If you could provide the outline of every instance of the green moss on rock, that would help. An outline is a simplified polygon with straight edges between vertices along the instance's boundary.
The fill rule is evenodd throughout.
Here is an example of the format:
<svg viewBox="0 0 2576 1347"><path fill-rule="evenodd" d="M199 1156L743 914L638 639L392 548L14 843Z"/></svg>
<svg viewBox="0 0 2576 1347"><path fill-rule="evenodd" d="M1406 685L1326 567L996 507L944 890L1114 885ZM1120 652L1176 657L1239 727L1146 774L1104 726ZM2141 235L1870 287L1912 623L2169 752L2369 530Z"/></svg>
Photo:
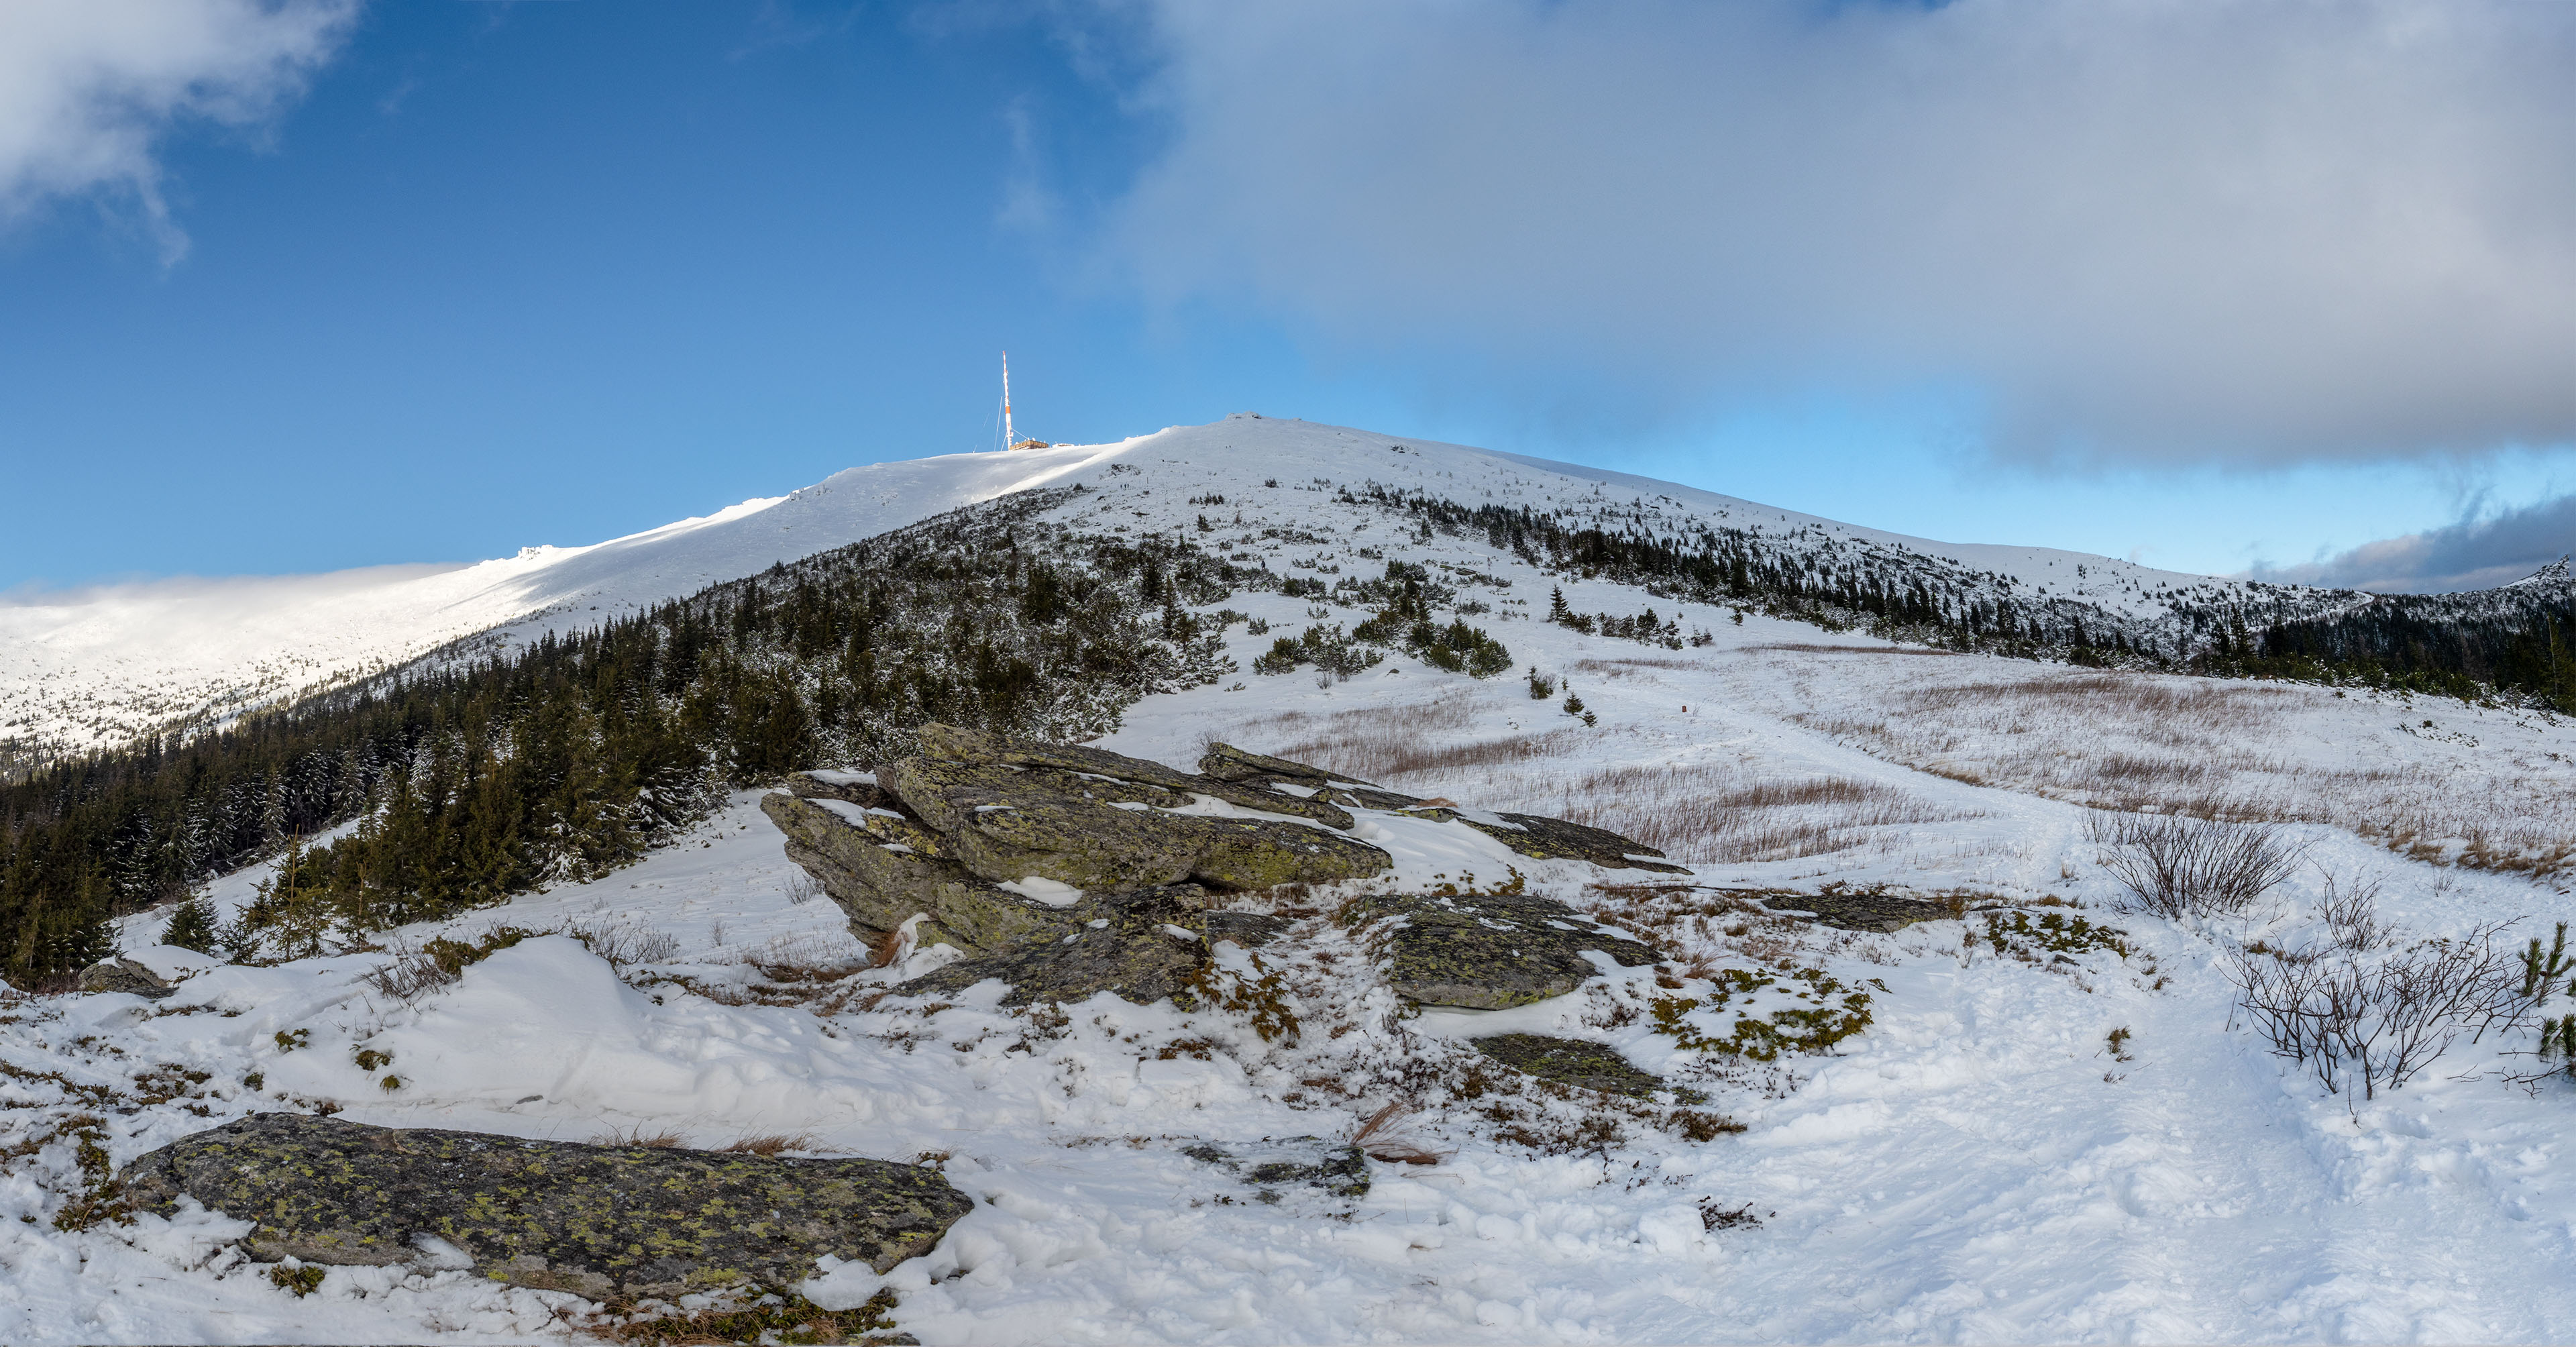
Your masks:
<svg viewBox="0 0 2576 1347"><path fill-rule="evenodd" d="M668 1296L746 1283L789 1288L815 1274L821 1254L886 1270L930 1248L973 1204L933 1169L876 1160L767 1157L741 1153L584 1145L435 1129L389 1129L302 1115L260 1114L190 1136L136 1159L119 1177L139 1209L170 1214L184 1194L212 1210L257 1223L244 1242L255 1258L332 1265L390 1265L418 1260L417 1236L435 1236L467 1254L477 1271L498 1281L598 1298Z"/></svg>

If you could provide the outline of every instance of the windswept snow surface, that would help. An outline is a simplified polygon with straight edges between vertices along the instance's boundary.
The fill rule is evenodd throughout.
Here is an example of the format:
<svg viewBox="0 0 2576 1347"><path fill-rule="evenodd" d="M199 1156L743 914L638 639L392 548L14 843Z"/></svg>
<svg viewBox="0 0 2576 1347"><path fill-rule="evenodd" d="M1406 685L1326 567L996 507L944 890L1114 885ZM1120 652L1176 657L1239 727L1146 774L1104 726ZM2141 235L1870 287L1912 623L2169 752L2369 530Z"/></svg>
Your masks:
<svg viewBox="0 0 2576 1347"><path fill-rule="evenodd" d="M356 1121L568 1139L669 1130L693 1145L801 1135L806 1151L934 1162L978 1203L932 1253L882 1278L844 1267L807 1287L830 1306L894 1287L897 1325L927 1342L2559 1341L2576 1317L2576 1087L2503 1082L2532 1063L2529 1032L2455 1046L2436 1068L2373 1100L2331 1094L2235 1024L2226 949L2320 939L2323 886L2370 886L2406 941L2524 916L2515 939L2575 914L2545 841L2575 836L2576 728L2549 717L2355 693L2092 671L1919 650L1713 608L1666 613L1711 639L1677 651L1531 621L1560 581L1577 610L1632 612L1647 595L1540 573L1471 539L1417 536L1386 512L1337 504L1333 485L1414 480L1458 499L1654 501L1595 473L1297 423L1219 423L1071 456L1065 519L1101 531L1175 528L1293 574L1370 576L1395 558L1429 566L1552 692L1441 673L1399 656L1346 682L1249 674L1139 703L1102 746L1187 766L1210 736L1482 808L1582 814L1660 841L1705 885L1803 892L1874 885L2116 925L2128 947L2023 961L1993 951L1981 911L1872 936L1726 909L1656 928L1680 981L1723 969L1813 968L1872 994L1873 1023L1829 1053L1756 1064L1681 1049L1640 1010L1664 989L1640 969L1510 1012L1402 1012L1322 892L1260 950L1217 947L1225 968L1276 972L1303 1025L1297 1042L1263 1040L1245 1015L1094 999L1059 1018L1000 1009L991 983L946 1004L872 994L950 957L939 947L874 970L828 900L797 903L781 839L747 792L695 834L622 872L381 939L390 950L205 971L159 1005L116 994L16 1000L0 1016L0 1151L93 1107L116 1163L252 1109L337 1107ZM430 1268L336 1269L299 1301L227 1249L242 1224L200 1212L64 1234L49 1223L79 1184L72 1141L50 1140L0 1180L0 1341L519 1341L563 1335L577 1302ZM1428 1074L1457 1079L1473 1036L1513 1030L1584 1036L1695 1089L1746 1130L1700 1142L1631 1118L1579 1144L1524 1145L1500 1134L1501 1093L1430 1104L1394 1124L1439 1164L1372 1164L1372 1190L1354 1202L1291 1187L1274 1206L1184 1150L1306 1136L1341 1139ZM2182 924L2124 911L2087 806L2179 808L2197 791L2282 819L2306 864L2242 917ZM1670 899L1619 888L1648 877L1517 857L1464 827L1359 810L1358 832L1396 857L1399 889L1520 873L1531 889L1618 920ZM361 980L403 948L507 925L544 932L405 1002ZM1307 599L1235 594L1270 633L1227 632L1240 665L1316 618ZM120 1112L81 1087L131 1096L159 1063L207 1074L196 1094ZM1757 509L1655 485L1667 511ZM213 886L228 909L259 880L247 872ZM159 912L126 923L129 948L158 935ZM2048 553L1980 561L2052 572Z"/></svg>

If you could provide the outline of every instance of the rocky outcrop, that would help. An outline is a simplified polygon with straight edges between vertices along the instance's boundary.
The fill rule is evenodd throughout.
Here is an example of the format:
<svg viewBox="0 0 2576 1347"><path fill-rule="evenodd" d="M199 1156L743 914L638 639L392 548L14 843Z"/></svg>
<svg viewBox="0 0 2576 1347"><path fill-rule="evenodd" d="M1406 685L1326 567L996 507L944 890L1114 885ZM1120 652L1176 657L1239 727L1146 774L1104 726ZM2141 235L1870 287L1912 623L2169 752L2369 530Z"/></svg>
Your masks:
<svg viewBox="0 0 2576 1347"><path fill-rule="evenodd" d="M1516 852L1537 859L1572 859L1614 869L1636 869L1659 873L1690 874L1689 868L1660 859L1665 854L1611 831L1549 817L1512 813L1492 814L1500 823L1487 822L1451 807L1419 807L1405 811L1420 816L1460 822L1498 840Z"/></svg>
<svg viewBox="0 0 2576 1347"><path fill-rule="evenodd" d="M76 983L78 990L85 993L115 992L132 994L155 1000L171 996L176 990L176 983L138 962L121 957L113 957L80 970Z"/></svg>
<svg viewBox="0 0 2576 1347"><path fill-rule="evenodd" d="M1404 809L1423 803L1420 798L1339 777L1312 766L1244 750L1228 744L1215 743L1198 763L1203 777L1276 792L1282 786L1327 804L1383 809Z"/></svg>
<svg viewBox="0 0 2576 1347"><path fill-rule="evenodd" d="M1084 906L1060 925L1065 934L1021 941L995 953L971 957L899 985L898 990L907 995L954 995L987 979L999 979L1009 987L1002 1004L1018 1005L1044 1001L1078 1002L1104 990L1141 1005L1169 998L1184 1010L1197 1008L1195 981L1209 963L1204 891L1192 886L1174 886Z"/></svg>
<svg viewBox="0 0 2576 1347"><path fill-rule="evenodd" d="M1584 952L1600 951L1625 968L1653 964L1664 958L1657 948L1608 928L1560 903L1530 896L1376 896L1357 900L1345 910L1344 920L1356 927L1375 925L1369 936L1382 957L1390 985L1402 997L1417 1004L1501 1010L1567 993L1599 970Z"/></svg>
<svg viewBox="0 0 2576 1347"><path fill-rule="evenodd" d="M1648 1097L1667 1086L1661 1078L1634 1066L1608 1046L1595 1042L1524 1033L1512 1033L1472 1039L1471 1044L1486 1056L1529 1076L1591 1091L1640 1098Z"/></svg>
<svg viewBox="0 0 2576 1347"><path fill-rule="evenodd" d="M1319 768L1216 744L1196 774L1086 746L1030 742L934 723L917 731L921 752L871 773L800 772L761 805L785 835L788 856L818 879L865 939L908 928L921 948L946 943L969 957L904 985L905 992L952 994L989 977L1009 983L1008 1003L1079 1000L1103 990L1143 1003L1171 996L1187 1004L1217 939L1254 946L1280 928L1276 918L1208 912L1227 894L1368 878L1391 869L1388 853L1348 835L1352 808L1409 809L1435 817L1457 818L1414 797L1336 778ZM1447 908L1426 914L1398 960L1422 996L1484 995L1440 1004L1514 1004L1557 993L1590 973L1591 965L1565 948L1562 930L1514 945L1491 973L1499 990L1458 993L1437 967L1491 960L1474 919ZM1613 833L1516 814L1503 833L1549 839L1546 853L1631 865L1638 845ZM1582 920L1557 904L1542 904L1534 921Z"/></svg>
<svg viewBox="0 0 2576 1347"><path fill-rule="evenodd" d="M817 1274L820 1255L866 1263L880 1272L928 1250L973 1204L933 1169L875 1160L762 1157L743 1153L584 1145L444 1130L379 1128L304 1115L261 1114L187 1137L134 1160L120 1177L138 1209L172 1214L183 1194L214 1211L256 1222L245 1242L254 1258L327 1264L452 1266L459 1256L484 1276L522 1286L569 1291L592 1298L667 1296L746 1284L786 1290Z"/></svg>
<svg viewBox="0 0 2576 1347"><path fill-rule="evenodd" d="M1951 904L1890 894L1882 890L1842 889L1816 893L1750 890L1730 891L1755 900L1765 909L1779 915L1803 918L1840 929L1889 934L1920 922L1954 919L1959 913Z"/></svg>

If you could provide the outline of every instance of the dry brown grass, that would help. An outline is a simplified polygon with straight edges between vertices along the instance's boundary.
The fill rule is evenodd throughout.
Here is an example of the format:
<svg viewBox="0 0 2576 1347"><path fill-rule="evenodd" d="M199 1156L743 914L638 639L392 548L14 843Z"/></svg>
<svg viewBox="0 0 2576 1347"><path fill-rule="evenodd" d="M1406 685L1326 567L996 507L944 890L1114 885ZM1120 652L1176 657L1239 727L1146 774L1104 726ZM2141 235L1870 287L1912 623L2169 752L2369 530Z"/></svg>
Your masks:
<svg viewBox="0 0 2576 1347"><path fill-rule="evenodd" d="M2470 769L2435 761L2333 767L2289 748L2302 735L2333 750L2335 734L2350 725L2350 704L2337 702L2331 719L2310 713L2328 694L2312 688L2103 671L2046 672L2012 679L1982 678L1889 691L1883 684L1844 684L1810 665L1798 685L1800 707L1783 709L1790 719L1895 762L1967 783L2010 789L2116 811L2179 815L2235 823L2315 823L2345 828L2416 860L2548 877L2576 867L2576 785L2563 773L2518 770L2504 754ZM2415 713L2402 706L2386 707L2391 720Z"/></svg>
<svg viewBox="0 0 2576 1347"><path fill-rule="evenodd" d="M1774 651L1815 654L1882 656L1924 656L1956 658L1960 652L1918 647L1862 647L1806 643L1774 643L1740 648L1747 652L1767 652Z"/></svg>
<svg viewBox="0 0 2576 1347"><path fill-rule="evenodd" d="M669 1131L647 1132L642 1124L626 1129L609 1128L588 1138L586 1145L627 1148L675 1149L685 1148L685 1139L678 1133Z"/></svg>
<svg viewBox="0 0 2576 1347"><path fill-rule="evenodd" d="M1472 739L1474 702L1454 693L1422 707L1374 707L1324 713L1292 712L1248 723L1231 741L1415 794L1452 798L1481 808L1550 815L1617 831L1692 865L1793 859L1844 850L1870 841L1880 829L1966 818L1895 787L1838 777L1767 775L1727 762L1626 766L1578 771L1567 760L1602 748L1602 733L1574 727ZM1648 658L1577 665L1684 665L1684 661Z"/></svg>
<svg viewBox="0 0 2576 1347"><path fill-rule="evenodd" d="M808 1134L775 1134L743 1137L722 1148L725 1152L750 1154L763 1157L773 1157L785 1151L810 1149L814 1139Z"/></svg>

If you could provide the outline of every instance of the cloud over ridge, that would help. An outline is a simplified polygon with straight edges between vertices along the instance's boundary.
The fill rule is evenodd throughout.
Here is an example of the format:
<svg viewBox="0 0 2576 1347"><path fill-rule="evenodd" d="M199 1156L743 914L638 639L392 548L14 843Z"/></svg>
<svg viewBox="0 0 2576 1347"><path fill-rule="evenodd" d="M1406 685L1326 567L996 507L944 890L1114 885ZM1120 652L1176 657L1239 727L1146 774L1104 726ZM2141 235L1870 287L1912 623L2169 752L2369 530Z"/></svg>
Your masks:
<svg viewBox="0 0 2576 1347"><path fill-rule="evenodd" d="M1604 360L1672 387L1781 380L1972 385L1991 398L2006 453L2151 461L2279 462L2576 441L2576 79L2576 6L2481 0L1957 0L1948 3L1632 0L1300 0L1293 4L1137 0L1159 67L1141 93L1171 135L1111 217L1107 257L1159 299L1220 298L1280 310L1358 345L1439 342L1533 365Z"/></svg>
<svg viewBox="0 0 2576 1347"><path fill-rule="evenodd" d="M0 6L0 220L20 214L45 199L107 189L129 192L169 261L186 249L162 202L156 145L175 125L192 118L235 127L258 122L300 93L310 72L336 52L356 15L359 0L9 0Z"/></svg>

